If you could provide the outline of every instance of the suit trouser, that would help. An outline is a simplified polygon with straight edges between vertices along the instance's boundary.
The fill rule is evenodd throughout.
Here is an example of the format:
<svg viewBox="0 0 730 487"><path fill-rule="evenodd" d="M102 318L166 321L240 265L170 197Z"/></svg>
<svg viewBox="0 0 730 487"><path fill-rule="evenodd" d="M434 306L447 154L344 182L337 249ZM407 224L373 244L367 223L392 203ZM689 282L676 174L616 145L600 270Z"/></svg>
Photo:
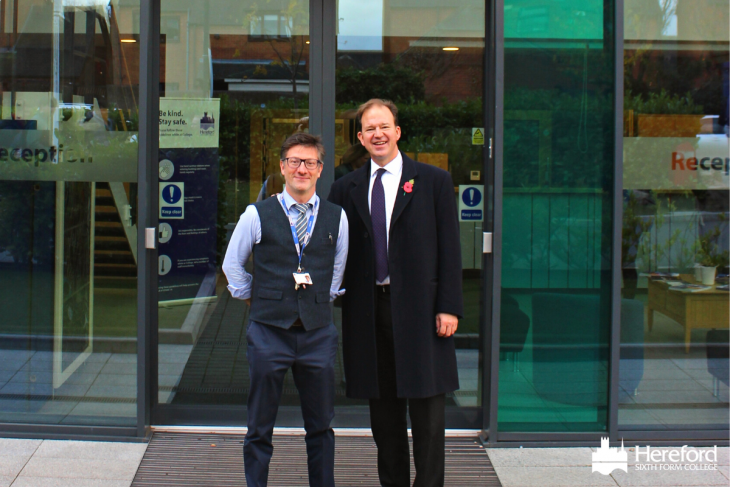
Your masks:
<svg viewBox="0 0 730 487"><path fill-rule="evenodd" d="M414 448L414 460L416 471L414 487L444 486L445 473L445 394L426 398L412 399L398 398L395 371L395 356L390 294L376 287L376 338L378 375L380 398L370 400L370 415L372 432L378 448L378 471L381 484L385 487L410 487L410 460L407 427L407 412L410 416Z"/></svg>
<svg viewBox="0 0 730 487"><path fill-rule="evenodd" d="M249 487L266 487L268 480L269 466L273 451L272 436L286 372L291 367L295 384L299 392L306 434L305 439L308 461L309 482L312 487L334 487L334 433L330 425L334 415L334 364L338 346L338 333L334 324L307 332L300 326L283 329L257 323L252 321L247 328L247 355L251 382L248 399L248 428L243 448L246 481Z"/></svg>

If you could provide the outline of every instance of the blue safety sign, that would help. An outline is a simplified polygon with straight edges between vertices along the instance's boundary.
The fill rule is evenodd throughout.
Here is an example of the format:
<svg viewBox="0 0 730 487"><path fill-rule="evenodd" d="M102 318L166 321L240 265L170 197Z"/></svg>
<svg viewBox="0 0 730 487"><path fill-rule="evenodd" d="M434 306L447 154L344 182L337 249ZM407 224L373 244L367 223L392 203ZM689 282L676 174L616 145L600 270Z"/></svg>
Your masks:
<svg viewBox="0 0 730 487"><path fill-rule="evenodd" d="M483 221L483 185L459 185L459 221Z"/></svg>
<svg viewBox="0 0 730 487"><path fill-rule="evenodd" d="M170 219L184 219L184 182L175 182L173 183L160 183L159 218Z"/></svg>

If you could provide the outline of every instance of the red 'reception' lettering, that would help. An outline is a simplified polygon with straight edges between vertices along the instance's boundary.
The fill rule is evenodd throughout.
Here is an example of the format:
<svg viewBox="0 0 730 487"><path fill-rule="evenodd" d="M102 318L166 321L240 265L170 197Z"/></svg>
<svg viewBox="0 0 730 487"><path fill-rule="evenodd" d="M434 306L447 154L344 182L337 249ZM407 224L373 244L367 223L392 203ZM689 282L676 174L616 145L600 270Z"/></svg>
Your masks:
<svg viewBox="0 0 730 487"><path fill-rule="evenodd" d="M704 157L699 160L695 157L690 157L686 158L683 152L672 152L672 159L671 166L672 170L683 170L697 171L699 166L699 170L709 171L713 170L718 171L723 171L726 175L730 173L730 157L726 157L724 160L720 157Z"/></svg>

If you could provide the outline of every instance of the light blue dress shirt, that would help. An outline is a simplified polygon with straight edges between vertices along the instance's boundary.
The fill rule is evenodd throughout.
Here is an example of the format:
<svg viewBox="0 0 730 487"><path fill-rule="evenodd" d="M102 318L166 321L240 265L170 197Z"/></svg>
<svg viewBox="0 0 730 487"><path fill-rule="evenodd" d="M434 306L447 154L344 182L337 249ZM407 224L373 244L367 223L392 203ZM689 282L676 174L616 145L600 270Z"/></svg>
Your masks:
<svg viewBox="0 0 730 487"><path fill-rule="evenodd" d="M234 298L247 299L251 298L253 276L244 270L244 266L251 256L254 245L261 242L261 224L258 212L254 205L249 205L241 217L233 233L227 249L222 268L228 280L228 289ZM333 301L336 297L344 294L346 290L341 288L348 251L349 235L348 221L344 210L342 210L336 247L332 284L330 290L330 300ZM282 193L283 199L289 216L296 220L300 213L294 206L296 202L285 189ZM309 208L306 213L307 219L311 216L315 207L319 206L319 196L315 195L308 201ZM312 233L316 224L316 212L313 224Z"/></svg>

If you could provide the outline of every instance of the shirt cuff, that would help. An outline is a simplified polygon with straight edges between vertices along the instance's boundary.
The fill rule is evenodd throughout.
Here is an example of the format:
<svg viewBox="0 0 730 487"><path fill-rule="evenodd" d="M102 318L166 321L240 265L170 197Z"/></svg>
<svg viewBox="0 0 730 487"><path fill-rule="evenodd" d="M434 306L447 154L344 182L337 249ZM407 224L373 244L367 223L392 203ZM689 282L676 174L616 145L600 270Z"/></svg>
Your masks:
<svg viewBox="0 0 730 487"><path fill-rule="evenodd" d="M250 288L238 288L233 286L229 284L227 288L230 292L233 298L245 300L243 299L250 299L252 294Z"/></svg>
<svg viewBox="0 0 730 487"><path fill-rule="evenodd" d="M344 295L346 291L347 290L343 288L338 291L334 292L331 289L330 294L330 302L334 301L337 297Z"/></svg>

